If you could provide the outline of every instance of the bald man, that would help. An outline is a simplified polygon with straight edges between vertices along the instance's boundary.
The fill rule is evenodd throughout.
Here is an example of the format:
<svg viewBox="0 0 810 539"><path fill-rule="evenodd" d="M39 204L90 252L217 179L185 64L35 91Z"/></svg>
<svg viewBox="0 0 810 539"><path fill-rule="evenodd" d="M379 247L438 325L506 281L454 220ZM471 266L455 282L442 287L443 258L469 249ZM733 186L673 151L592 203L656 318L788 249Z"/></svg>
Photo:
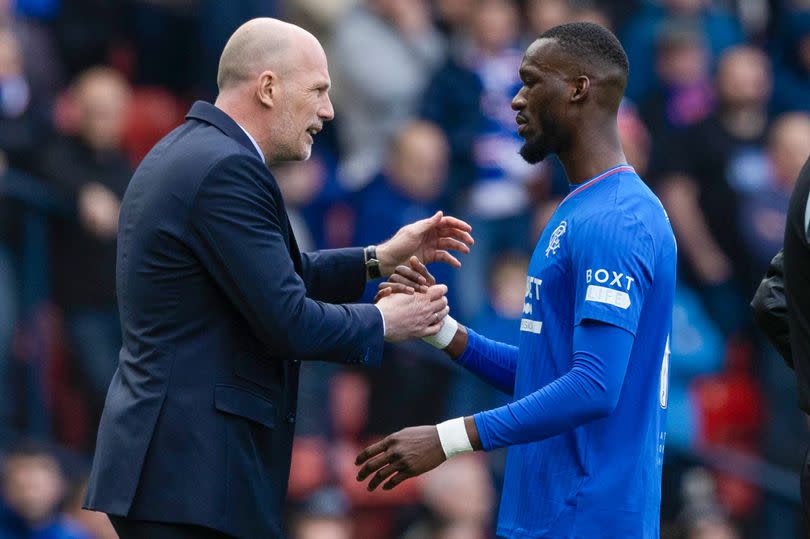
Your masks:
<svg viewBox="0 0 810 539"><path fill-rule="evenodd" d="M467 224L440 214L404 227L390 240L378 246L300 254L278 186L266 165L309 158L314 136L333 115L326 57L316 38L301 29L272 19L253 19L235 31L222 53L218 75L219 95L215 103L195 102L184 123L155 146L136 171L122 202L118 232L117 291L124 338L118 365L107 395L85 507L108 513L121 538L281 537L294 427L300 361L318 359L372 367L380 362L383 342L436 334L447 311L446 286L416 286L411 294L388 296L374 305L346 304L359 298L369 277L388 275L411 256L460 265L447 249L467 252L472 241Z"/></svg>

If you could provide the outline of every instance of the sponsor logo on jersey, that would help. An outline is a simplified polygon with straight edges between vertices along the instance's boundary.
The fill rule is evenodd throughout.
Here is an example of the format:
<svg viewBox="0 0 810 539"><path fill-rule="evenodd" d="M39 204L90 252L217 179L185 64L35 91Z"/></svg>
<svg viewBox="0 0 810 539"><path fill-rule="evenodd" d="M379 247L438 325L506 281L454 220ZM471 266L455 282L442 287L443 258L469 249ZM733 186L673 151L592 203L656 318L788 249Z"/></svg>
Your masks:
<svg viewBox="0 0 810 539"><path fill-rule="evenodd" d="M543 322L524 318L521 321L520 330L523 331L537 334L541 333Z"/></svg>
<svg viewBox="0 0 810 539"><path fill-rule="evenodd" d="M602 286L596 285L590 285L587 287L585 300L593 302L606 304L618 307L627 310L631 304L630 296L625 292Z"/></svg>

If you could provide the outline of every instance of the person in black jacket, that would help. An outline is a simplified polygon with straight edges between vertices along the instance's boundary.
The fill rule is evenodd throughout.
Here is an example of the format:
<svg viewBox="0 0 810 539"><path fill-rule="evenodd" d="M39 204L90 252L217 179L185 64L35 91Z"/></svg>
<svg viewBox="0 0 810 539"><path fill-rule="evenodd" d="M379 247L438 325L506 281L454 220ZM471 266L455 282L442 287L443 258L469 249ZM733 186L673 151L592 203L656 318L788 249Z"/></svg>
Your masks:
<svg viewBox="0 0 810 539"><path fill-rule="evenodd" d="M785 360L788 366L794 370L797 378L799 406L806 414L810 414L810 190L810 158L800 173L789 202L783 249L774 258L752 301L752 308L758 325ZM805 523L810 528L810 451L807 452L801 475L801 492Z"/></svg>
<svg viewBox="0 0 810 539"><path fill-rule="evenodd" d="M72 355L77 361L93 402L99 409L115 369L117 353L121 345L121 340L115 293L115 272L116 238L120 202L132 173L130 163L120 148L126 112L130 97L130 89L124 78L113 69L98 67L82 73L73 84L72 91L78 113L77 131L74 135L60 137L43 148L39 168L40 175L75 206L75 215L54 217L51 221L52 292L54 301L63 311Z"/></svg>

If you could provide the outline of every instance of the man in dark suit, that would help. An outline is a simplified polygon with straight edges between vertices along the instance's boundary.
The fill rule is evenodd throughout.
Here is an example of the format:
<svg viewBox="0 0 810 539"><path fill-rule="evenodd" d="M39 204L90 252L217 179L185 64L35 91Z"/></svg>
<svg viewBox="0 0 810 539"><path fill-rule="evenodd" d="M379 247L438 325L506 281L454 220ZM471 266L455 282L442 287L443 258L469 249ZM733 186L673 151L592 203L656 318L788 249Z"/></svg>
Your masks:
<svg viewBox="0 0 810 539"><path fill-rule="evenodd" d="M333 116L326 57L316 38L299 28L273 19L253 19L235 31L222 53L218 76L220 92L215 104L195 102L184 123L153 147L132 178L121 207L117 267L117 290L124 337L119 364L107 395L86 502L87 508L108 513L121 538L208 537L280 538L294 428L300 360L319 359L370 366L379 363L384 340L395 341L437 333L447 309L444 286L421 287L409 295L390 295L374 305L342 304L359 298L368 276L388 275L410 256L460 265L447 249L468 252L469 225L440 213L402 228L393 238L373 249L350 249L301 254L291 231L279 189L266 164L309 158L313 135Z"/></svg>

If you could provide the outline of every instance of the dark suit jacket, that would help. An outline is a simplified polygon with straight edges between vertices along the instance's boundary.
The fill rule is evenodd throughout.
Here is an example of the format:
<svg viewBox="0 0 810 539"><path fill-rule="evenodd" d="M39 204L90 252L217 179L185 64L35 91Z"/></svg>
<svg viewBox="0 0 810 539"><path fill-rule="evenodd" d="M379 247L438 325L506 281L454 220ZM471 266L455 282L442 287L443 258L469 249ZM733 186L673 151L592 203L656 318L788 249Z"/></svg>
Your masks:
<svg viewBox="0 0 810 539"><path fill-rule="evenodd" d="M278 186L243 130L226 114L208 103L195 102L185 122L159 142L138 167L123 198L118 237L117 289L123 334L119 365L107 395L86 502L88 508L137 519L205 525L243 538L280 538L295 419L299 360L313 359L374 365L380 362L383 342L382 316L373 305L334 305L358 299L366 282L362 248L300 254L291 230Z"/></svg>

